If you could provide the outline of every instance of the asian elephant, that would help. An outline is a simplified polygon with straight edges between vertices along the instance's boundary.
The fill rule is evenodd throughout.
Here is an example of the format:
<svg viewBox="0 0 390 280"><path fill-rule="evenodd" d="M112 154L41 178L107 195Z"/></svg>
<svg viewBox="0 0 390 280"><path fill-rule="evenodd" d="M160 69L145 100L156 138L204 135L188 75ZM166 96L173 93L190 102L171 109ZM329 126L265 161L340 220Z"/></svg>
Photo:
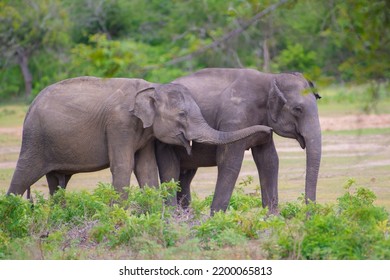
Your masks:
<svg viewBox="0 0 390 280"><path fill-rule="evenodd" d="M264 73L251 69L235 69L211 68L201 70L192 74L176 79L172 83L184 85L189 89L207 122L214 128L223 131L231 131L255 125L264 125L269 126L280 136L297 139L301 147L306 150L306 182L305 191L306 201L316 201L316 189L321 157L321 132L316 101L320 97L315 91L312 82L306 80L301 73L284 73L278 74ZM199 144L194 144L192 155L187 155L181 147L167 145L156 141L157 159L161 180L179 179L181 186L181 191L177 196L183 207L187 207L191 198L190 193L190 184L196 172L198 167L213 166L218 166L218 176L213 201L211 207L211 213L221 210L226 210L236 181L240 171L245 150L251 148L252 154L257 167L260 180L263 207L268 207L271 212L275 212L278 204L278 175L279 161L273 140L267 142L253 136L228 145L218 146ZM176 163L172 166L167 165L168 161Z"/></svg>
<svg viewBox="0 0 390 280"><path fill-rule="evenodd" d="M154 146L154 137L166 143L183 146L190 154L192 141L214 144L223 144L236 141L253 134L270 135L271 129L265 126L256 126L229 133L217 131L207 126L198 106L185 86L177 84L154 84L141 79L79 77L62 81L45 88L34 100L27 113L24 122L21 151L9 189L8 194L22 194L41 177L46 175L51 195L59 185L64 188L74 173L98 171L109 167L112 174L112 185L123 194L122 187L130 185L130 176L133 168L140 185L158 186L158 174Z"/></svg>

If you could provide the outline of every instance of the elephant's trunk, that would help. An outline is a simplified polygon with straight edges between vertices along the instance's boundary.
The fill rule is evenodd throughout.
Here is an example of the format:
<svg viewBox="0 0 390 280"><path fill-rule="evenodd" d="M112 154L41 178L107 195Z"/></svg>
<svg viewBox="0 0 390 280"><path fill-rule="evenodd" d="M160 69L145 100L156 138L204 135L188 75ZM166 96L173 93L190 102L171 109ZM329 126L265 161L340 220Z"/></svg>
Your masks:
<svg viewBox="0 0 390 280"><path fill-rule="evenodd" d="M206 123L201 124L201 129L197 130L194 130L198 132L190 137L196 142L203 143L212 144L216 145L227 144L238 141L254 134L259 133L265 133L265 135L270 135L272 129L269 127L261 125L257 125L245 128L240 130L225 132L216 130L211 127Z"/></svg>
<svg viewBox="0 0 390 280"><path fill-rule="evenodd" d="M316 200L316 190L321 159L322 147L321 130L317 113L317 116L311 116L309 120L306 120L305 128L301 132L304 138L306 146L306 175L305 192L305 196L306 202L312 201L315 202Z"/></svg>
<svg viewBox="0 0 390 280"><path fill-rule="evenodd" d="M256 134L256 137L260 137L265 140L270 136L271 138L272 128L267 126L261 125L257 125L234 131L220 131L213 128L209 125L203 117L199 108L198 107L194 107L191 113L191 117L187 127L184 133L186 135L179 136L183 145L186 149L188 154L192 153L191 152L191 142L192 140L199 143L204 143L214 145L218 145L229 144L240 140L250 136Z"/></svg>

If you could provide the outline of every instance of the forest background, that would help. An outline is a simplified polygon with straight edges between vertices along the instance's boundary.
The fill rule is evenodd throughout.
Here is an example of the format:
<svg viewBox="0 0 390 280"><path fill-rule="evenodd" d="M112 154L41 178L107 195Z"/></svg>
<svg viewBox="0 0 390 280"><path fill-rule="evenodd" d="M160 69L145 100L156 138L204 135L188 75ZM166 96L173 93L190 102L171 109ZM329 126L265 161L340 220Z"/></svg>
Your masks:
<svg viewBox="0 0 390 280"><path fill-rule="evenodd" d="M390 2L385 0L332 0L328 1L314 0L262 0L231 0L227 1L213 0L79 0L0 0L0 97L1 101L26 99L29 103L44 87L61 80L76 76L90 75L102 77L117 77L142 78L154 82L168 82L178 77L205 67L246 67L268 72L300 71L319 85L365 83L369 88L365 94L368 101L366 109L371 110L383 95L389 96L388 90L379 90L389 87L390 69Z"/></svg>

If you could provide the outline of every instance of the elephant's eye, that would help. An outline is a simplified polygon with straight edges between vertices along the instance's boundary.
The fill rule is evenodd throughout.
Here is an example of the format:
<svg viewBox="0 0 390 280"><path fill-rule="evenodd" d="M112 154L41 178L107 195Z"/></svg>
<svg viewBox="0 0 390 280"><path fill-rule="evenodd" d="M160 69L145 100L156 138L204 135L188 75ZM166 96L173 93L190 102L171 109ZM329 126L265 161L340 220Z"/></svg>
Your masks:
<svg viewBox="0 0 390 280"><path fill-rule="evenodd" d="M180 118L186 118L187 117L187 113L184 111L180 111L178 115L179 115Z"/></svg>
<svg viewBox="0 0 390 280"><path fill-rule="evenodd" d="M294 113L299 115L302 114L303 110L301 106L295 106L293 109Z"/></svg>

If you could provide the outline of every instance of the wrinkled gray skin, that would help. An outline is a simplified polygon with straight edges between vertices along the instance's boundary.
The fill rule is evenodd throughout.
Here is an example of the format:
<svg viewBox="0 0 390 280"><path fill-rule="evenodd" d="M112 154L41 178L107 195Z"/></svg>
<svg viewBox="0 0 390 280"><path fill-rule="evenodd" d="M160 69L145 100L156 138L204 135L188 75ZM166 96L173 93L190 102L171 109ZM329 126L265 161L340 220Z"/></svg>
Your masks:
<svg viewBox="0 0 390 280"><path fill-rule="evenodd" d="M316 201L316 188L321 156L321 132L316 101L320 96L312 91L313 84L305 79L300 73L267 74L250 69L205 69L187 76L178 79L172 82L184 85L189 89L207 122L214 128L223 131L230 131L240 129L254 125L264 125L272 127L273 131L280 136L297 139L301 147L306 150L306 183L305 190L306 200ZM271 212L276 212L278 203L278 169L279 161L273 140L267 141L253 136L231 144L222 146L194 144L192 155L188 156L182 148L166 145L157 141L156 148L160 176L162 180L179 179L181 186L181 191L178 195L178 199L183 207L187 207L190 200L190 184L196 172L198 167L218 166L218 176L215 193L211 207L211 213L221 210L225 211L227 207L236 181L240 171L245 150L251 148L252 154L257 167L260 179L263 207L268 207Z"/></svg>
<svg viewBox="0 0 390 280"><path fill-rule="evenodd" d="M65 188L74 173L96 171L109 167L112 174L112 182L115 188L123 194L122 187L130 185L130 176L133 169L140 185L156 186L158 182L157 166L154 151L154 137L166 143L184 146L187 151L191 152L190 140L213 144L223 144L236 141L255 133L270 135L271 131L270 127L258 126L230 133L219 132L206 125L199 108L185 87L181 85L168 84L164 85L155 84L139 79L125 79L121 78L103 79L92 77L81 77L63 81L48 87L39 94L30 107L24 122L22 146L16 169L7 194L22 194L41 177L46 175L51 195L60 186Z"/></svg>

